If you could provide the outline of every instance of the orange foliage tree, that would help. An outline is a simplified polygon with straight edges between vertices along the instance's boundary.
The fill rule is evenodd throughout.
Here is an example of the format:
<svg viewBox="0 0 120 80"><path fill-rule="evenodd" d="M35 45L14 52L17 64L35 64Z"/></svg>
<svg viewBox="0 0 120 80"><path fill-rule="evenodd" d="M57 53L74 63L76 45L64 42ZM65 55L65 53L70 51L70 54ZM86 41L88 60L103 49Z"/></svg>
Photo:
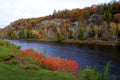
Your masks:
<svg viewBox="0 0 120 80"><path fill-rule="evenodd" d="M116 13L114 16L113 21L117 23L120 23L120 13Z"/></svg>
<svg viewBox="0 0 120 80"><path fill-rule="evenodd" d="M39 39L43 38L42 37L42 34L39 33L37 37Z"/></svg>

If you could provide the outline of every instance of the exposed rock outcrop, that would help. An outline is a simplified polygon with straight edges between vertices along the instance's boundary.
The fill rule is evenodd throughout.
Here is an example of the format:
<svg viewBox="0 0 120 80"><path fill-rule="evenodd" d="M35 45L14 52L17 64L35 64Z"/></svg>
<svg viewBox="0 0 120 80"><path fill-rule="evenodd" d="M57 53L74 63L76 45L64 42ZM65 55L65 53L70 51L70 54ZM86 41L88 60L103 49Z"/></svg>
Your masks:
<svg viewBox="0 0 120 80"><path fill-rule="evenodd" d="M39 30L42 34L44 37L44 38L55 39L58 35L59 34L63 36L65 38L69 38L67 37L72 36L72 38L77 39L78 37L79 29L79 25L78 21L70 23L67 23L66 20L62 19L55 19L51 20L45 20L35 26L37 27L35 28L39 29Z"/></svg>
<svg viewBox="0 0 120 80"><path fill-rule="evenodd" d="M103 22L102 15L96 14L92 14L94 15L90 16L87 22L88 24L92 24L90 23L97 25L99 25Z"/></svg>

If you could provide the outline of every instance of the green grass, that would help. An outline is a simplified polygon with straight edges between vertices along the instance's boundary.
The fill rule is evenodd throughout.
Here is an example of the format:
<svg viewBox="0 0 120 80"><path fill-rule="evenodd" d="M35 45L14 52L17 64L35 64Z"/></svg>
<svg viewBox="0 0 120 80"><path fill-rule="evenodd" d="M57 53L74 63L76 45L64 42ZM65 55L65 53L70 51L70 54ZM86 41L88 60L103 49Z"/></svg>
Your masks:
<svg viewBox="0 0 120 80"><path fill-rule="evenodd" d="M11 51L8 49L4 47L0 46L0 60L1 60L7 57L11 54Z"/></svg>
<svg viewBox="0 0 120 80"><path fill-rule="evenodd" d="M13 44L8 42L9 41L0 40L0 61L5 58L11 55L12 54L20 51L20 46L17 46Z"/></svg>
<svg viewBox="0 0 120 80"><path fill-rule="evenodd" d="M40 66L37 64L32 64L28 63L26 64L22 64L15 59L13 59L9 61L4 61L4 59L8 57L12 54L20 53L19 52L19 48L16 46L8 42L4 41L1 41L0 39L0 80L74 80L73 74L72 76L70 73L69 73L53 71L48 70L41 68L40 68L37 70L31 70L29 69L25 70L19 67L22 66Z"/></svg>
<svg viewBox="0 0 120 80"><path fill-rule="evenodd" d="M13 65L9 65L2 62L0 62L0 80L72 80L71 75L69 74L57 72L46 70L42 69L38 70L24 70L20 69L17 67Z"/></svg>

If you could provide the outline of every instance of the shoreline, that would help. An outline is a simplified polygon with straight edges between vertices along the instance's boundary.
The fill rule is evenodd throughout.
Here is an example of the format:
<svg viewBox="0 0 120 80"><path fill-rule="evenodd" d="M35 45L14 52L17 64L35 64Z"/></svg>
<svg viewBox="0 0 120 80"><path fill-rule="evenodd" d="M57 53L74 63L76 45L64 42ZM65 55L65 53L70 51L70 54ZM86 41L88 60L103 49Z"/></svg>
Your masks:
<svg viewBox="0 0 120 80"><path fill-rule="evenodd" d="M62 42L69 43L75 43L85 45L95 45L108 46L120 46L120 42L118 41L110 41L96 40L66 40Z"/></svg>
<svg viewBox="0 0 120 80"><path fill-rule="evenodd" d="M73 44L86 45L95 45L108 46L114 46L112 47L116 46L120 46L120 41L110 41L96 40L74 40L72 39L60 41L51 40L43 39L38 39L40 40L36 39L6 39L9 40L19 40L32 41L45 42L51 42L64 43Z"/></svg>

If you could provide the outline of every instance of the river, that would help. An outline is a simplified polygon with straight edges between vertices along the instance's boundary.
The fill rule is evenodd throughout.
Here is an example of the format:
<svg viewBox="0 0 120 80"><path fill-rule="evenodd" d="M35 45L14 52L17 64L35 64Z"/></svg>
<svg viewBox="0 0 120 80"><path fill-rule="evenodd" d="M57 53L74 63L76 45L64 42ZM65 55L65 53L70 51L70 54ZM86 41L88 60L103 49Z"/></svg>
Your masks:
<svg viewBox="0 0 120 80"><path fill-rule="evenodd" d="M73 59L76 60L81 68L85 68L87 65L92 67L96 67L99 71L103 71L104 70L104 66L105 66L107 62L111 61L110 70L110 75L115 75L117 78L117 80L120 80L120 47L111 47L105 46L91 45L87 45L73 44L52 42L43 42L33 41L17 40L8 40L11 42L22 47L20 48L23 49L32 48L39 51L40 52L44 52L46 49L46 55L49 56L47 55L52 55L54 57L59 56L61 58Z"/></svg>

